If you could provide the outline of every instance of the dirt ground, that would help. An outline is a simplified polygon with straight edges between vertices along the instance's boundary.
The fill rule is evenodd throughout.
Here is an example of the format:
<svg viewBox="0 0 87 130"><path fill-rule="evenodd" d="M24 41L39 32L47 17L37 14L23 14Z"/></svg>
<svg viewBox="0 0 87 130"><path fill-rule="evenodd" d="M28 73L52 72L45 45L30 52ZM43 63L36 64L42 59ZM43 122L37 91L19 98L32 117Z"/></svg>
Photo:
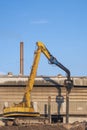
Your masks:
<svg viewBox="0 0 87 130"><path fill-rule="evenodd" d="M12 126L8 127L7 125L7 127L5 126L1 128L0 129L1 130L64 130L62 129L61 129L56 126L42 125L32 125L28 126ZM66 129L65 128L65 130L66 130Z"/></svg>
<svg viewBox="0 0 87 130"><path fill-rule="evenodd" d="M51 124L47 125L39 124L34 124L27 126L2 126L1 125L0 130L87 130L87 122L81 122L83 123L75 122L77 123L69 124L53 124L49 125Z"/></svg>
<svg viewBox="0 0 87 130"><path fill-rule="evenodd" d="M31 125L29 126L5 126L0 128L0 130L67 130L62 128L63 127L60 128L57 126L43 125Z"/></svg>

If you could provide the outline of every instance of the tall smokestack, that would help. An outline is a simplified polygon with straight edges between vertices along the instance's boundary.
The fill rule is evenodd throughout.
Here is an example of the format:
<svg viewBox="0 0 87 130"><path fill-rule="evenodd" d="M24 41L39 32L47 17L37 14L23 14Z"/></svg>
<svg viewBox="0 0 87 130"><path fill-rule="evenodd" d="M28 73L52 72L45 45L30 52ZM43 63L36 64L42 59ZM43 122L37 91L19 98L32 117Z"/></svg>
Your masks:
<svg viewBox="0 0 87 130"><path fill-rule="evenodd" d="M20 75L24 75L24 47L23 49L24 45L23 42L20 42Z"/></svg>

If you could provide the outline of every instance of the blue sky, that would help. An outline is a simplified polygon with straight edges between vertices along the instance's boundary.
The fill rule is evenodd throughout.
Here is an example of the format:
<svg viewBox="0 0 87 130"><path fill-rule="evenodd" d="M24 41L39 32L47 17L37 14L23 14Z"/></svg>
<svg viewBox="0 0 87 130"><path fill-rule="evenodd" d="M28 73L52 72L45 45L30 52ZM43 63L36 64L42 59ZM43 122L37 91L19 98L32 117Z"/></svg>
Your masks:
<svg viewBox="0 0 87 130"><path fill-rule="evenodd" d="M87 52L87 0L0 0L0 62L0 73L8 74L6 73L11 72L15 75L18 75L20 66L19 61L20 42L23 41L24 43L24 73L25 75L29 75L31 68L34 56L34 52L36 48L36 42L38 41L42 41L46 46L53 56L55 56L58 60L60 62L65 66L71 71L71 76L87 76L87 58L86 60ZM47 60L43 54L42 53L37 73L37 75L54 76L58 75L59 74L65 75L65 72L64 72L59 68L53 65L49 65Z"/></svg>

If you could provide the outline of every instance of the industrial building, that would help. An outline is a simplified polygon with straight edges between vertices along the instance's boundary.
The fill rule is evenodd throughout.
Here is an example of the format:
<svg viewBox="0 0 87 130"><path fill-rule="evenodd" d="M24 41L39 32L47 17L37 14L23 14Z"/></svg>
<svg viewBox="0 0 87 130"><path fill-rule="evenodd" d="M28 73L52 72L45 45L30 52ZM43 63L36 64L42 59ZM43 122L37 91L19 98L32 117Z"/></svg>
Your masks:
<svg viewBox="0 0 87 130"><path fill-rule="evenodd" d="M48 102L49 96L51 99L51 115L55 115L53 116L59 115L63 116L63 122L65 122L66 110L66 89L64 85L64 81L66 78L59 75L60 76L52 77L46 77L40 76L35 78L35 81L34 86L31 92L31 99L33 103L34 103L36 107L36 111L38 111L43 115L47 115L48 113ZM15 104L13 103L18 103L22 101L24 94L26 85L28 80L28 76L21 75L19 76L15 76L10 73L7 74L9 75L1 75L0 78L0 114L3 113L3 109L4 105L5 105L9 106ZM69 95L69 122L73 122L78 120L79 121L87 120L87 77L71 77L71 78L73 81L73 87Z"/></svg>

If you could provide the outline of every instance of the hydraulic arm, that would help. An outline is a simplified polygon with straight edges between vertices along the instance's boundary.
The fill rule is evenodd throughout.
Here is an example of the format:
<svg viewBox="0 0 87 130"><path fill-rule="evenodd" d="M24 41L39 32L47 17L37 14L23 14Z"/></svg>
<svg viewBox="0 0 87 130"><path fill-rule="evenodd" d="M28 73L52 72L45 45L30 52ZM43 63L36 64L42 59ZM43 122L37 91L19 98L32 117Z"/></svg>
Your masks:
<svg viewBox="0 0 87 130"><path fill-rule="evenodd" d="M27 87L26 86L26 91L25 96L26 104L29 108L30 106L30 93L32 89L34 84L34 80L36 76L36 72L38 67L38 65L40 58L40 54L43 53L47 58L51 64L55 64L56 65L66 72L67 74L67 79L70 80L70 71L59 62L58 62L56 58L51 55L51 54L42 42L37 42L36 44L38 48L37 49L35 53L34 63L33 64L30 76Z"/></svg>

